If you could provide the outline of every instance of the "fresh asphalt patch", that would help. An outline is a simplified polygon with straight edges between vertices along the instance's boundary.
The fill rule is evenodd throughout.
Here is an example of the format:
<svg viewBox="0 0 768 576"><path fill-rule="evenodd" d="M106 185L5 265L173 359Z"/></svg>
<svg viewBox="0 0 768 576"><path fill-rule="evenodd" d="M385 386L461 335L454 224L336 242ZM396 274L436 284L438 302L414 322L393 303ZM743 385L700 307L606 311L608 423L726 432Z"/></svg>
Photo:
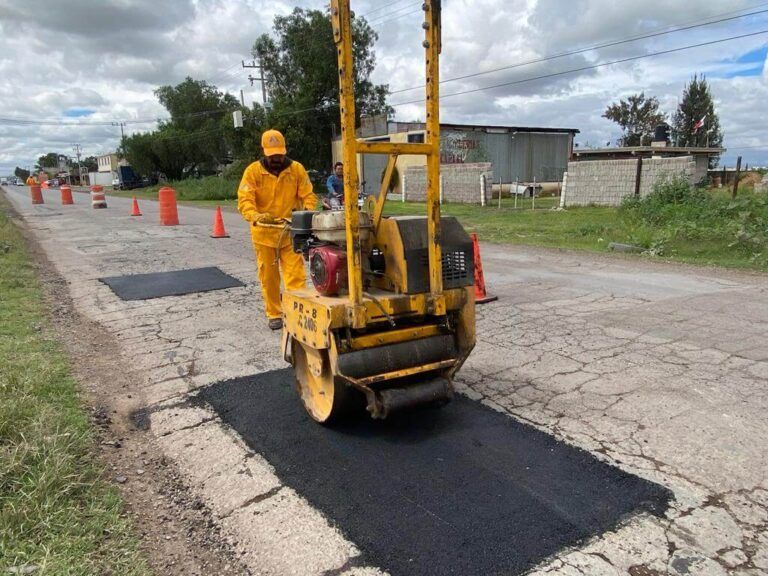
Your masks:
<svg viewBox="0 0 768 576"><path fill-rule="evenodd" d="M667 489L603 463L587 452L558 441L541 431L461 396L443 408L414 411L386 421L374 421L365 415L340 425L325 427L309 420L293 388L294 376L291 368L217 383L201 391L193 402L209 405L257 452L271 463L279 477L316 507L362 551L365 563L383 568L393 575L519 575L558 551L613 528L629 515L643 511L662 515L672 495Z"/></svg>
<svg viewBox="0 0 768 576"><path fill-rule="evenodd" d="M246 286L241 281L225 273L217 267L205 267L191 269L163 272L105 277L98 279L110 287L117 296L123 300L141 300L196 293L229 288Z"/></svg>

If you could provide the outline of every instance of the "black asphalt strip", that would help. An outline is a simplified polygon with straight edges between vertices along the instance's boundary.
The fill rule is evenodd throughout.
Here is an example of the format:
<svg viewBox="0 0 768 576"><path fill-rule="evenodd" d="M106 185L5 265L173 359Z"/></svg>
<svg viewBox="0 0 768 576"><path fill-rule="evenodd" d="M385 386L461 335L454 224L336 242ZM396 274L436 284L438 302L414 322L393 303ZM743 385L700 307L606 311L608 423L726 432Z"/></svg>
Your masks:
<svg viewBox="0 0 768 576"><path fill-rule="evenodd" d="M108 277L98 279L109 286L114 293L123 300L141 300L176 295L181 295L244 286L241 281L225 273L216 267L198 268L173 271Z"/></svg>
<svg viewBox="0 0 768 576"><path fill-rule="evenodd" d="M443 408L417 411L384 421L374 421L365 416L335 427L323 427L308 419L293 388L293 371L288 369L217 383L203 390L194 402L207 403L256 451L273 465L280 479L314 505L362 551L365 563L383 568L393 575L507 575L523 573L557 551L609 530L629 515L642 511L662 515L672 494L667 489L622 471L523 423L461 396Z"/></svg>

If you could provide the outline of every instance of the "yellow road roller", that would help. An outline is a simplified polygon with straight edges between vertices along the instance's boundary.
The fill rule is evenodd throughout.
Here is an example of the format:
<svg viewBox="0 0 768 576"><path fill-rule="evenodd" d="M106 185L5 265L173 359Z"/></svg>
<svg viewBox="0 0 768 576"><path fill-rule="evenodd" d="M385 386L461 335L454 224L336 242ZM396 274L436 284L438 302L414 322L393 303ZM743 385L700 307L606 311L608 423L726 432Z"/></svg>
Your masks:
<svg viewBox="0 0 768 576"><path fill-rule="evenodd" d="M307 259L313 288L285 292L282 297L283 317L282 354L294 368L299 395L310 417L324 424L365 405L373 418L384 418L399 410L449 401L453 394L452 379L475 345L474 267L472 241L456 219L441 216L439 194L440 144L438 81L440 42L440 0L426 0L423 5L424 14L426 81L426 125L424 143L367 142L356 138L353 85L351 19L349 0L331 0L331 12L334 41L337 46L344 173L344 210L294 212L289 226L293 248ZM426 157L426 216L384 217L382 213L396 162L399 155L421 155ZM366 211L358 208L357 154L386 154L388 162L378 195Z"/></svg>

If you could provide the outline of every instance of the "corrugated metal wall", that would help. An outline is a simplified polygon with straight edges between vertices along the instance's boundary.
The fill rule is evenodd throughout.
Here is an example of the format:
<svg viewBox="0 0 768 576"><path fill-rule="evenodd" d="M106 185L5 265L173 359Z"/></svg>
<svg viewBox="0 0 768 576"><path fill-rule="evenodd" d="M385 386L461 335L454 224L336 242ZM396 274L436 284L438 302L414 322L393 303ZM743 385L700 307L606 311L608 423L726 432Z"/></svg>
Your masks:
<svg viewBox="0 0 768 576"><path fill-rule="evenodd" d="M359 175L361 190L366 194L378 194L381 185L381 181L388 162L388 155L382 154L362 154L362 161L361 172ZM373 141L390 141L390 137L382 137L369 140Z"/></svg>
<svg viewBox="0 0 768 576"><path fill-rule="evenodd" d="M535 177L537 181L560 181L566 169L570 148L570 135L566 133L530 133L526 132L508 133L491 133L480 130L466 130L444 129L441 134L441 162L446 163L483 162L488 161L493 163L494 182L501 178L504 183L515 181L531 182Z"/></svg>
<svg viewBox="0 0 768 576"><path fill-rule="evenodd" d="M518 182L533 182L534 176L537 182L561 181L569 160L570 144L570 133L514 132L495 132L491 129L467 129L445 128L441 131L441 164L455 164L481 162L491 162L493 166L493 181L498 182L500 177L504 183ZM375 193L379 191L381 176L387 164L387 155L365 154L361 163L360 180L365 182L366 193ZM374 141L390 141L389 135L370 139Z"/></svg>

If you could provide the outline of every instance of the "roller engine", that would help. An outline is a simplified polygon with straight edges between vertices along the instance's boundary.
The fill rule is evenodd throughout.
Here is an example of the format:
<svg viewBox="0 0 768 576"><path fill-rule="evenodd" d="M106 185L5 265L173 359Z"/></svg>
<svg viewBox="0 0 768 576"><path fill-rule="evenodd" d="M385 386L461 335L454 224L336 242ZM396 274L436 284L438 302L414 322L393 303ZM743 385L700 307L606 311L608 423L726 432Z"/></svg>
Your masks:
<svg viewBox="0 0 768 576"><path fill-rule="evenodd" d="M333 210L324 212L308 211L293 212L291 224L292 245L295 252L300 252L309 263L311 282L320 295L335 296L347 290L347 261L345 211ZM362 245L369 242L371 229L370 216L364 212L360 212L360 240Z"/></svg>

